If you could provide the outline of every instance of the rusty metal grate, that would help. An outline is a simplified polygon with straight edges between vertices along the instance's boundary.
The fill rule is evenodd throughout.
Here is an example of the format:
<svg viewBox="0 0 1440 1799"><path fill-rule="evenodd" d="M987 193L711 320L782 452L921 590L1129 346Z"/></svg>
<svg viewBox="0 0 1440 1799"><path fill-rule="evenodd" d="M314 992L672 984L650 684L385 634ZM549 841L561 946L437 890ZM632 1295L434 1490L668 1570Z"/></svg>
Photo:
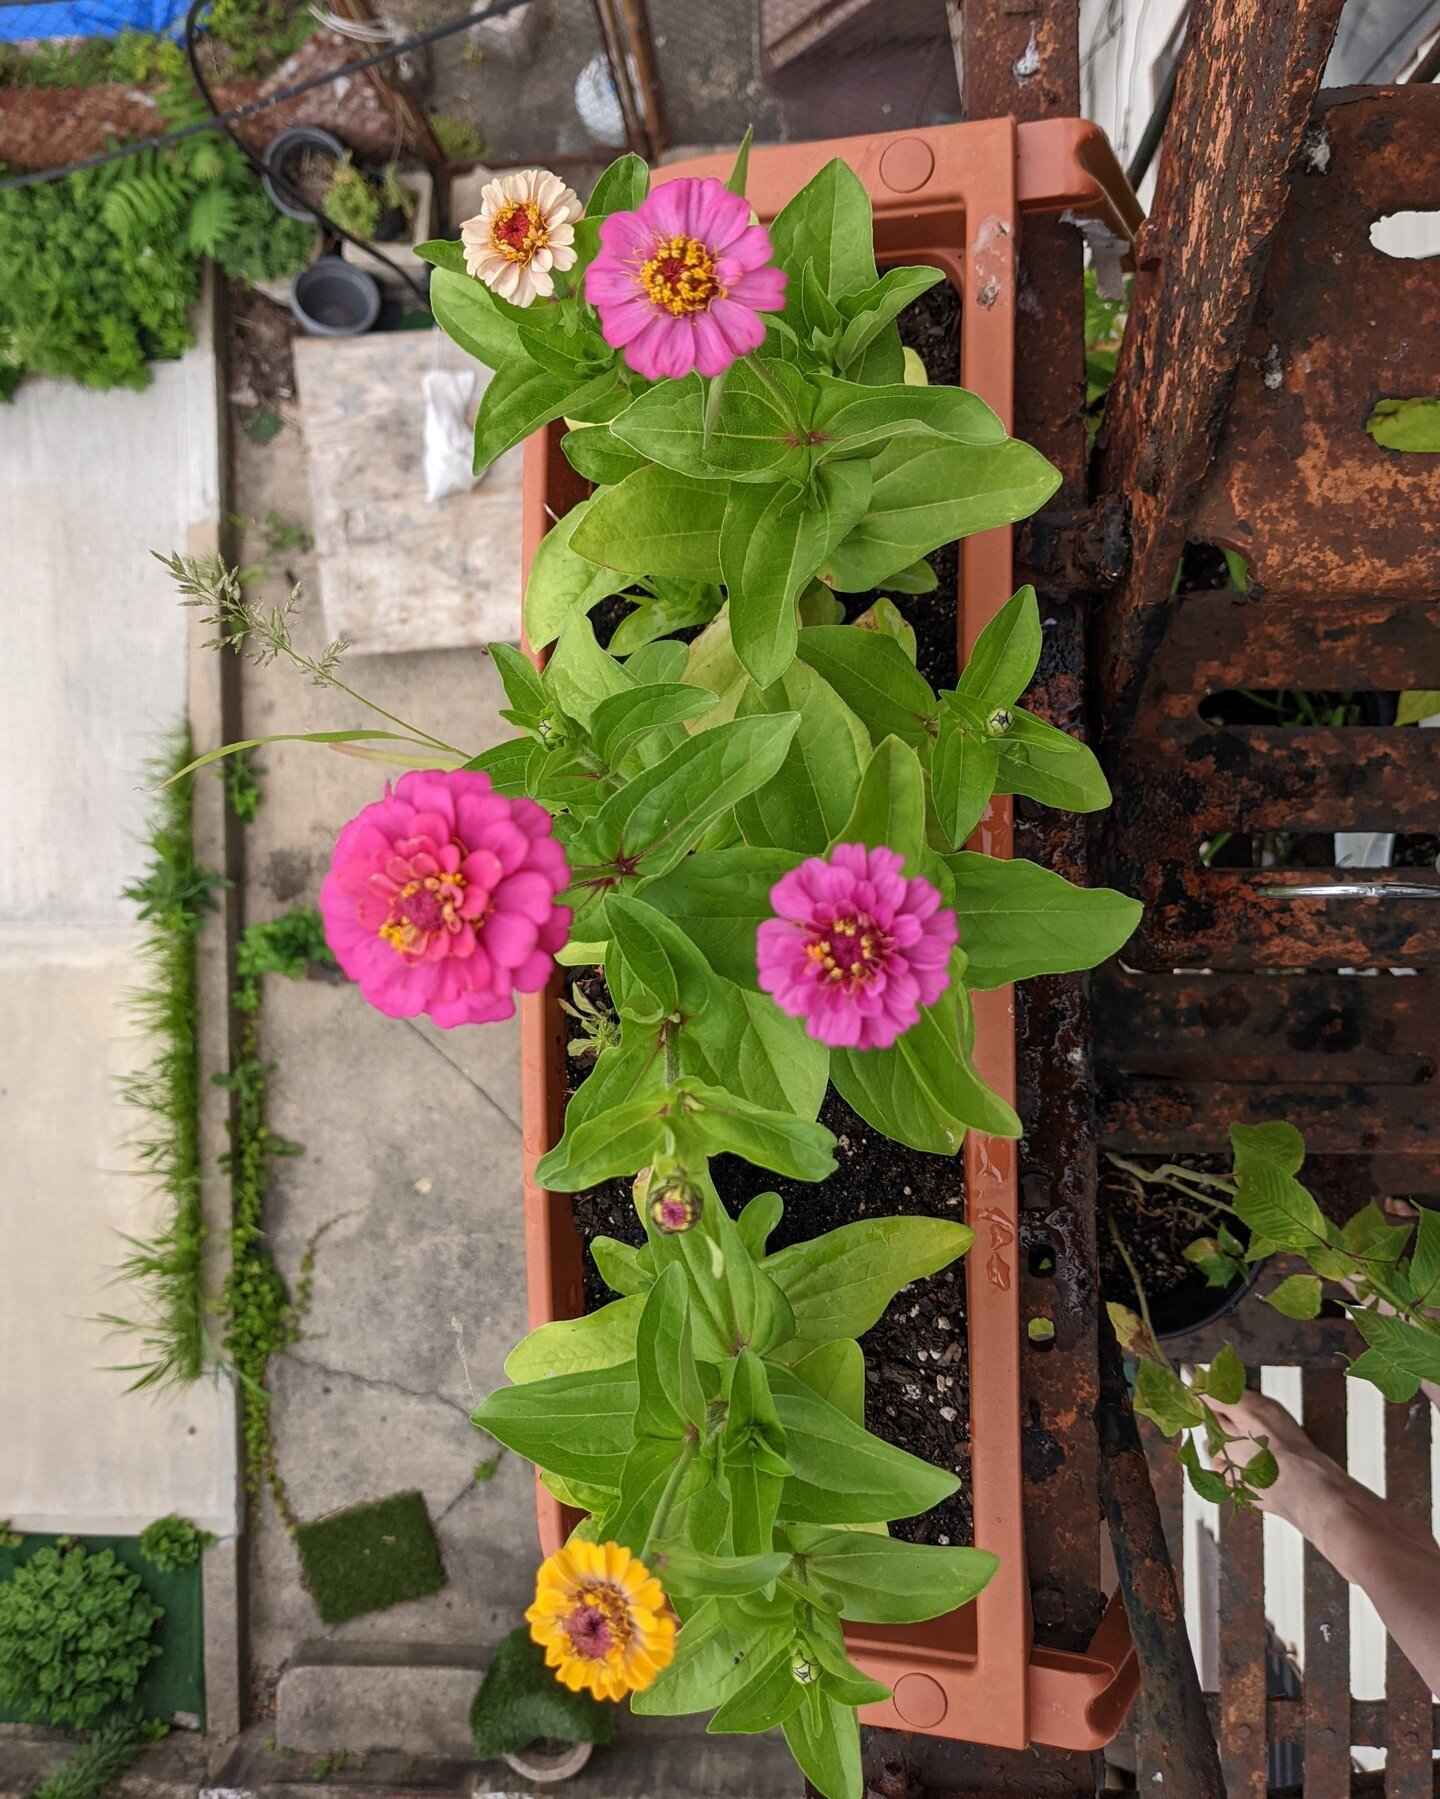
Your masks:
<svg viewBox="0 0 1440 1799"><path fill-rule="evenodd" d="M1205 868L1200 845L1218 833L1296 829L1434 831L1440 818L1440 761L1433 741L1414 729L1211 725L1200 716L1201 703L1226 690L1304 688L1389 692L1440 684L1440 459L1381 450L1363 428L1376 399L1434 394L1440 369L1440 275L1433 260L1395 261L1370 245L1371 221L1395 211L1440 208L1440 90L1407 88L1347 91L1323 97L1312 120L1217 452L1190 526L1190 537L1239 550L1250 566L1251 593L1181 592L1145 678L1135 722L1120 746L1113 851L1120 883L1147 900L1147 920L1126 958L1148 969L1422 967L1440 964L1440 877L1432 870L1366 870L1380 898L1345 896L1355 877L1335 870Z"/></svg>
<svg viewBox="0 0 1440 1799"><path fill-rule="evenodd" d="M1290 1115L1320 1152L1373 1156L1376 1192L1440 1193L1440 1147L1433 1084L1440 1046L1440 876L1432 869L1207 868L1200 845L1222 832L1382 830L1434 832L1440 822L1440 744L1417 728L1214 725L1200 711L1216 693L1293 687L1387 692L1440 685L1440 458L1381 450L1363 428L1375 400L1434 392L1440 367L1440 265L1393 261L1370 245L1371 221L1394 211L1440 207L1440 90L1404 87L1323 95L1309 129L1213 466L1199 498L1190 535L1241 550L1251 568L1251 592L1180 592L1147 671L1133 725L1116 751L1113 878L1148 904L1143 928L1101 990L1103 1123L1109 1145L1133 1151L1214 1149L1229 1118Z"/></svg>
<svg viewBox="0 0 1440 1799"><path fill-rule="evenodd" d="M1440 741L1415 728L1216 724L1201 715L1218 693L1301 688L1378 693L1440 686L1440 457L1382 451L1363 428L1375 400L1435 394L1440 387L1440 261L1394 262L1370 244L1371 222L1391 212L1440 208L1440 91L1413 87L1322 94L1307 129L1212 463L1190 514L1189 539L1241 551L1250 569L1249 592L1190 589L1154 597L1150 653L1134 667L1132 714L1112 751L1116 793L1108 878L1146 900L1146 921L1124 960L1095 982L1102 1148L1171 1155L1222 1149L1228 1122L1288 1116L1315 1152L1306 1178L1337 1219L1375 1196L1440 1197L1440 1138L1434 1081L1440 1054L1440 878L1432 869L1218 868L1202 862L1200 845L1222 833L1440 830ZM1385 1703L1351 1701L1348 1589L1312 1549L1305 1556L1305 1687L1298 1699L1266 1696L1264 1554L1258 1517L1225 1518L1219 1537L1219 1736L1229 1799L1259 1799L1267 1792L1267 1744L1302 1745L1307 1799L1351 1794L1351 1745L1384 1746L1386 1799L1432 1795L1437 1724L1429 1693L1391 1645ZM1295 1327L1251 1298L1228 1320L1175 1346L1180 1359L1202 1361L1230 1339L1250 1364L1301 1366L1306 1424L1321 1447L1345 1459L1345 1357L1361 1347L1343 1317ZM1387 1490L1415 1517L1430 1521L1431 1413L1425 1402L1387 1409ZM1149 1459L1173 1555L1180 1562L1180 1469L1158 1440ZM1165 1746L1141 1728L1137 1747L1141 1791L1163 1767Z"/></svg>

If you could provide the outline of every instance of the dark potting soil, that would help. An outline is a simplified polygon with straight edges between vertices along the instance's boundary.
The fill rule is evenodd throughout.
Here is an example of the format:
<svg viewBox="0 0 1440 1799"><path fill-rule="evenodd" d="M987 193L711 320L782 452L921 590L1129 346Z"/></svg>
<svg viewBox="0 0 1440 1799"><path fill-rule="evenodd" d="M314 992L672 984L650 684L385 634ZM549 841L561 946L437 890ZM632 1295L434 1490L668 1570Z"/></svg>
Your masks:
<svg viewBox="0 0 1440 1799"><path fill-rule="evenodd" d="M866 1423L877 1435L961 1477L962 1485L952 1498L923 1517L891 1526L895 1535L918 1542L968 1543L974 1535L969 1487L970 1441L964 1261L902 1291L862 1342L867 1368ZM733 1215L756 1193L775 1190L785 1202L785 1213L770 1243L775 1250L867 1216L927 1215L964 1220L963 1162L905 1150L865 1124L832 1088L818 1116L836 1136L838 1171L819 1185L786 1180L727 1155L711 1163L716 1187ZM936 687L953 687L957 678L956 619L957 546L949 544L930 557L940 584L931 595L890 596L917 634L918 667ZM932 383L957 383L960 371L960 300L946 283L915 301L899 318L902 340L921 355ZM574 1216L584 1243L603 1233L635 1245L644 1241L628 1180L615 1180L573 1197ZM609 1009L601 971L576 969L566 976L570 1004L577 986L594 1005ZM592 613L601 642L606 641L628 608L617 599ZM612 1297L587 1256L585 1305L592 1310ZM843 596L847 619L859 615L879 594ZM567 1058L568 1089L576 1090L590 1063ZM571 1043L584 1034L577 1020L567 1015L566 1028Z"/></svg>

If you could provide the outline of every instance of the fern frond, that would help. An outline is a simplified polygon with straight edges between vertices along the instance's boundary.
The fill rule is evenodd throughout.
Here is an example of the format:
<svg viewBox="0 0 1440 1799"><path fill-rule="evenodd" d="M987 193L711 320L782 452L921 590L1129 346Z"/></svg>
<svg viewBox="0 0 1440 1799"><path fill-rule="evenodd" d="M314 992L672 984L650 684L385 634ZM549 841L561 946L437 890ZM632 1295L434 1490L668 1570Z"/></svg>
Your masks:
<svg viewBox="0 0 1440 1799"><path fill-rule="evenodd" d="M186 230L186 241L189 248L196 253L214 258L218 255L223 244L232 237L238 223L239 207L231 189L217 183L202 190L192 203Z"/></svg>

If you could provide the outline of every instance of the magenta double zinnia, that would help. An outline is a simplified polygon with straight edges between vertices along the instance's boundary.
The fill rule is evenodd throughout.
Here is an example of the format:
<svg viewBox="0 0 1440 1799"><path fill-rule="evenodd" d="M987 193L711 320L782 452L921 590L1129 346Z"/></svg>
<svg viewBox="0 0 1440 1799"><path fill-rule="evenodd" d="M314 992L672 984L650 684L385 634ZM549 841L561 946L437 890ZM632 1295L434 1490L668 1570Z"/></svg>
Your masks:
<svg viewBox="0 0 1440 1799"><path fill-rule="evenodd" d="M808 1035L835 1048L886 1048L918 1021L920 1007L934 1003L948 986L950 953L959 935L954 911L942 907L939 891L923 877L904 878L902 857L892 849L839 844L826 859L812 856L774 885L770 897L777 916L760 924L757 935L758 983L788 1015L804 1019Z"/></svg>
<svg viewBox="0 0 1440 1799"><path fill-rule="evenodd" d="M407 773L341 831L319 898L327 939L343 971L359 984L365 999L392 1018L428 1014L442 1027L507 1019L514 1011L513 993L542 988L567 937L571 912L555 902L570 877L546 811L529 799L502 797L484 773L467 771Z"/></svg>
<svg viewBox="0 0 1440 1799"><path fill-rule="evenodd" d="M657 187L636 211L610 214L599 225L601 248L585 272L585 295L598 312L605 341L622 351L629 366L648 379L685 376L693 369L706 377L719 374L738 357L758 348L766 332L760 313L782 309L787 275L773 264L769 232L752 222L748 202L715 179L679 178Z"/></svg>

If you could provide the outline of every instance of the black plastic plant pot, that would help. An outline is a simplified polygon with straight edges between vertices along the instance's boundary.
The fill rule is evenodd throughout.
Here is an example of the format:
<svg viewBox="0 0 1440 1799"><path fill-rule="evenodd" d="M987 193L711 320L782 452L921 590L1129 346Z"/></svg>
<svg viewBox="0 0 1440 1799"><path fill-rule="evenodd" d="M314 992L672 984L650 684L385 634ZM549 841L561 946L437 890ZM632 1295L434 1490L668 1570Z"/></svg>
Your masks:
<svg viewBox="0 0 1440 1799"><path fill-rule="evenodd" d="M366 333L375 323L382 305L379 287L372 275L334 255L321 256L293 279L290 305L308 334L325 337L346 337Z"/></svg>
<svg viewBox="0 0 1440 1799"><path fill-rule="evenodd" d="M297 183L308 158L327 163L332 171L341 164L347 153L344 144L331 132L315 126L299 125L285 129L274 138L265 151L262 184L272 203L285 215L304 222L315 222L319 216L314 205L306 204Z"/></svg>
<svg viewBox="0 0 1440 1799"><path fill-rule="evenodd" d="M1183 1284L1151 1299L1150 1310L1156 1337L1163 1342L1187 1336L1212 1324L1231 1313L1252 1290L1265 1264L1264 1259L1247 1265L1245 1276L1224 1289L1211 1286L1197 1269Z"/></svg>

